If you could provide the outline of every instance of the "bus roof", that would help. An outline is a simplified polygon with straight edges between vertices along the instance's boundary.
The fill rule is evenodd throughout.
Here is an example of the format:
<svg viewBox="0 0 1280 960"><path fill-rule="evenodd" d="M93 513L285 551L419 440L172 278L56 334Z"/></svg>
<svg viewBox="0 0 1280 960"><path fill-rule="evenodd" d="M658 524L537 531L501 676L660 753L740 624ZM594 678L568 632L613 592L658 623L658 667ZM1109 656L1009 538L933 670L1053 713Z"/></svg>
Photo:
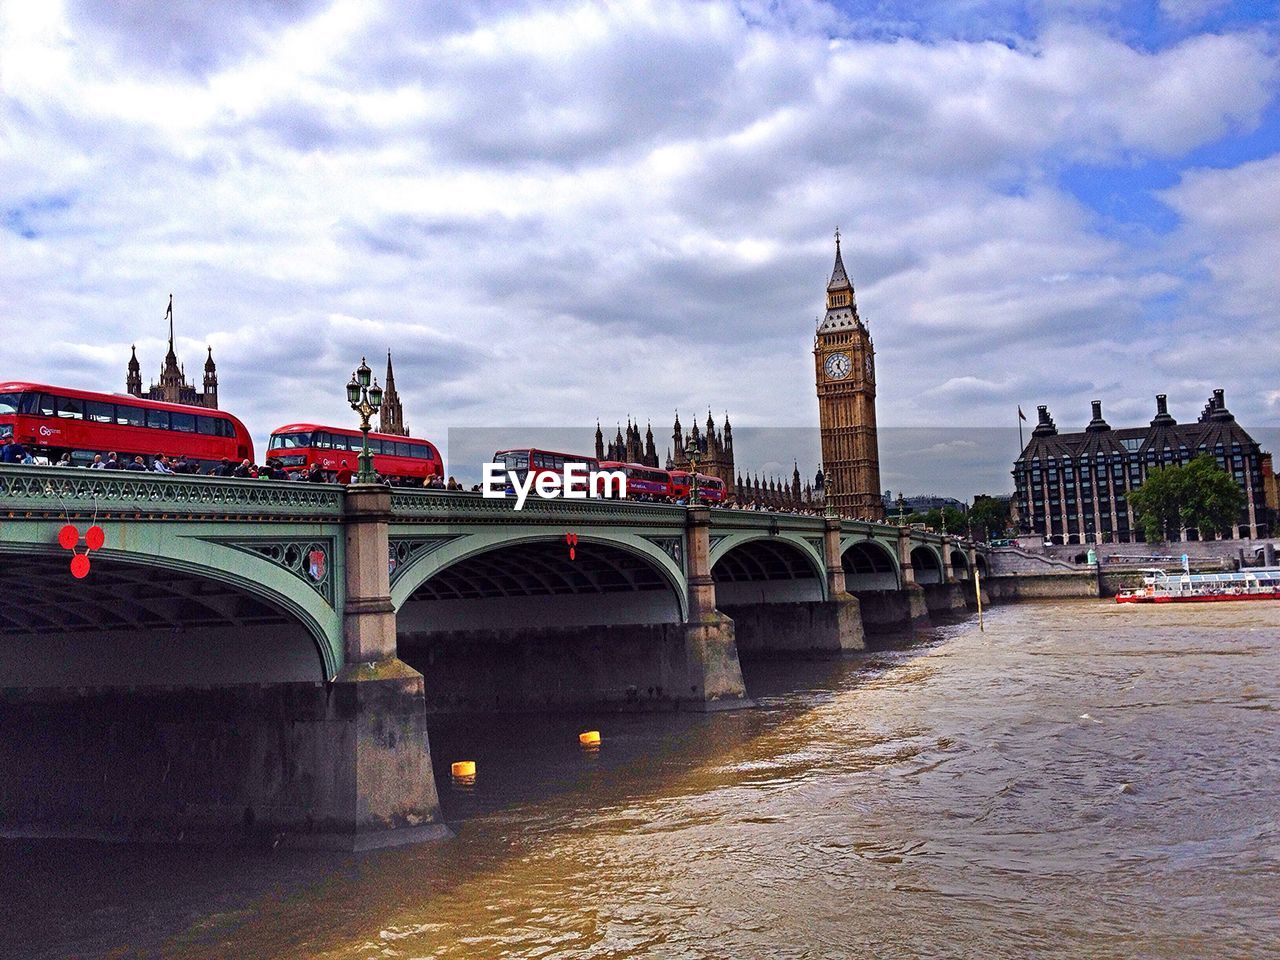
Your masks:
<svg viewBox="0 0 1280 960"><path fill-rule="evenodd" d="M275 428L272 432L272 436L283 433L325 431L346 436L360 437L362 433L358 429L310 423L294 423ZM370 431L370 437L414 444L433 446L430 441L423 438L416 438Z"/></svg>
<svg viewBox="0 0 1280 960"><path fill-rule="evenodd" d="M195 413L223 419L230 419L242 429L246 429L239 419L229 412L203 406L182 404L153 400L124 393L106 393L47 384L17 381L0 382L0 393L45 391L59 395L80 399L95 400L115 403L124 402L146 408L170 410Z"/></svg>

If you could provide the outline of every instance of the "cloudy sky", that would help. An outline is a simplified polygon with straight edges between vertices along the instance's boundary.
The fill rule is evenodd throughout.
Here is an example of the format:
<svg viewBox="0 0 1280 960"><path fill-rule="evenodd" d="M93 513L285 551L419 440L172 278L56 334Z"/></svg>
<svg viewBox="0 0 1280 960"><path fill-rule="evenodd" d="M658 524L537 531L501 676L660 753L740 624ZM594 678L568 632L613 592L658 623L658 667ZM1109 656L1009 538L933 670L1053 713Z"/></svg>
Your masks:
<svg viewBox="0 0 1280 960"><path fill-rule="evenodd" d="M1168 392L1175 417L1192 419L1218 384L1246 427L1280 423L1276 349L1280 295L1280 17L1275 4L1224 0L865 2L402 3L334 0L121 3L105 0L0 5L0 305L8 334L0 343L0 375L121 391L131 342L152 377L164 352L164 303L175 294L179 355L197 371L207 342L218 360L224 402L261 437L288 420L349 421L341 390L359 356L395 349L397 377L413 432L443 440L450 429L514 424L561 426L651 416L664 437L673 411L730 410L737 428L811 426L816 420L811 342L839 224L849 269L878 350L879 416L884 428L1012 426L1015 407L1048 403L1061 428L1081 426L1097 396L1114 426L1148 421L1156 392ZM886 454L886 485L970 495L973 480ZM1006 485L1015 440L993 458L991 490ZM754 462L805 455L796 451L747 451ZM946 451L946 439L894 448Z"/></svg>

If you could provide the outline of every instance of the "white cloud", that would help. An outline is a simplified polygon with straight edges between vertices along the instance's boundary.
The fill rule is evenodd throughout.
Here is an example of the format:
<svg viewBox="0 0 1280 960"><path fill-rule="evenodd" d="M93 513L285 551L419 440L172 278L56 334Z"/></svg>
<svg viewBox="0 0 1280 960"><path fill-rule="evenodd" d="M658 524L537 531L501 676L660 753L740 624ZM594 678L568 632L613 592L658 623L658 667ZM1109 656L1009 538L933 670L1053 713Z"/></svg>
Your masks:
<svg viewBox="0 0 1280 960"><path fill-rule="evenodd" d="M8 5L0 15L0 120L5 130L0 187L0 309L32 331L5 354L6 372L118 389L129 342L139 341L146 373L158 363L162 304L176 293L183 359L196 365L202 344L213 343L227 402L262 435L279 422L344 415L340 389L357 357L393 348L410 424L436 437L455 424L591 422L633 414L665 421L672 409L730 408L736 425L814 422L810 321L820 308L836 222L879 355L881 423L986 422L1041 399L1085 410L1091 394L1144 399L1172 380L1200 390L1184 358L1205 336L1175 316L1153 333L1151 302L1212 297L1238 322L1269 330L1276 283L1263 251L1275 248L1274 160L1232 171L1196 171L1163 197L1187 223L1173 239L1115 237L1054 180L1063 164L1172 157L1256 123L1276 91L1275 52L1260 34L1204 34L1152 53L1083 24L1094 8L1077 6L1031 38L888 40L817 2L741 7L726 3L378 5L345 1L224 8L175 3L150 20L108 4ZM1268 413L1261 371L1246 364L1240 391L1246 412ZM1134 343L1160 343L1150 373L1134 370Z"/></svg>

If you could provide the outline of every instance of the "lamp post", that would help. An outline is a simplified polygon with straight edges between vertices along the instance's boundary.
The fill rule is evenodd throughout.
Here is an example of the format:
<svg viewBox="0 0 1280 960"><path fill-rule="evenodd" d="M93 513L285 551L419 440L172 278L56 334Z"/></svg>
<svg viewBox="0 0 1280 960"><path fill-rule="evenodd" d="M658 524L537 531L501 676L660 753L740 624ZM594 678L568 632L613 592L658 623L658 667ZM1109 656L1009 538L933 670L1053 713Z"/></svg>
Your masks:
<svg viewBox="0 0 1280 960"><path fill-rule="evenodd" d="M898 526L905 526L906 517L905 512L905 500L903 495L900 491L898 498L899 515L898 522Z"/></svg>
<svg viewBox="0 0 1280 960"><path fill-rule="evenodd" d="M356 477L356 483L367 484L376 483L376 473L373 468L368 439L371 416L377 412L382 404L383 390L371 376L371 370L368 366L364 357L347 385L347 398L352 409L358 413L361 419L362 449L358 459L359 467Z"/></svg>
<svg viewBox="0 0 1280 960"><path fill-rule="evenodd" d="M698 445L694 444L689 454L690 479L688 501L688 506L697 506L699 502L699 486L697 469L700 463L700 451Z"/></svg>
<svg viewBox="0 0 1280 960"><path fill-rule="evenodd" d="M827 518L835 518L837 514L835 502L835 493L836 487L835 483L834 470L825 475L824 480L824 513Z"/></svg>

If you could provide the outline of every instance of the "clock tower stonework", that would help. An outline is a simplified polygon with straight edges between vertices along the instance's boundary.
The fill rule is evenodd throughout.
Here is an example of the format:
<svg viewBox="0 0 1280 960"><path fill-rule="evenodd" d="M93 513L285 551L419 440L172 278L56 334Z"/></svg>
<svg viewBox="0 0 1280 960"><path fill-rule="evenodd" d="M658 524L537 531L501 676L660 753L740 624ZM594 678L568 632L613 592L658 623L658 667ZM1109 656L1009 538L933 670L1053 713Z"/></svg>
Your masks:
<svg viewBox="0 0 1280 960"><path fill-rule="evenodd" d="M843 517L885 519L880 483L875 404L875 374L873 341L858 312L854 292L842 260L838 230L834 269L826 291L826 312L816 330L814 351L821 434L822 466L837 514Z"/></svg>

